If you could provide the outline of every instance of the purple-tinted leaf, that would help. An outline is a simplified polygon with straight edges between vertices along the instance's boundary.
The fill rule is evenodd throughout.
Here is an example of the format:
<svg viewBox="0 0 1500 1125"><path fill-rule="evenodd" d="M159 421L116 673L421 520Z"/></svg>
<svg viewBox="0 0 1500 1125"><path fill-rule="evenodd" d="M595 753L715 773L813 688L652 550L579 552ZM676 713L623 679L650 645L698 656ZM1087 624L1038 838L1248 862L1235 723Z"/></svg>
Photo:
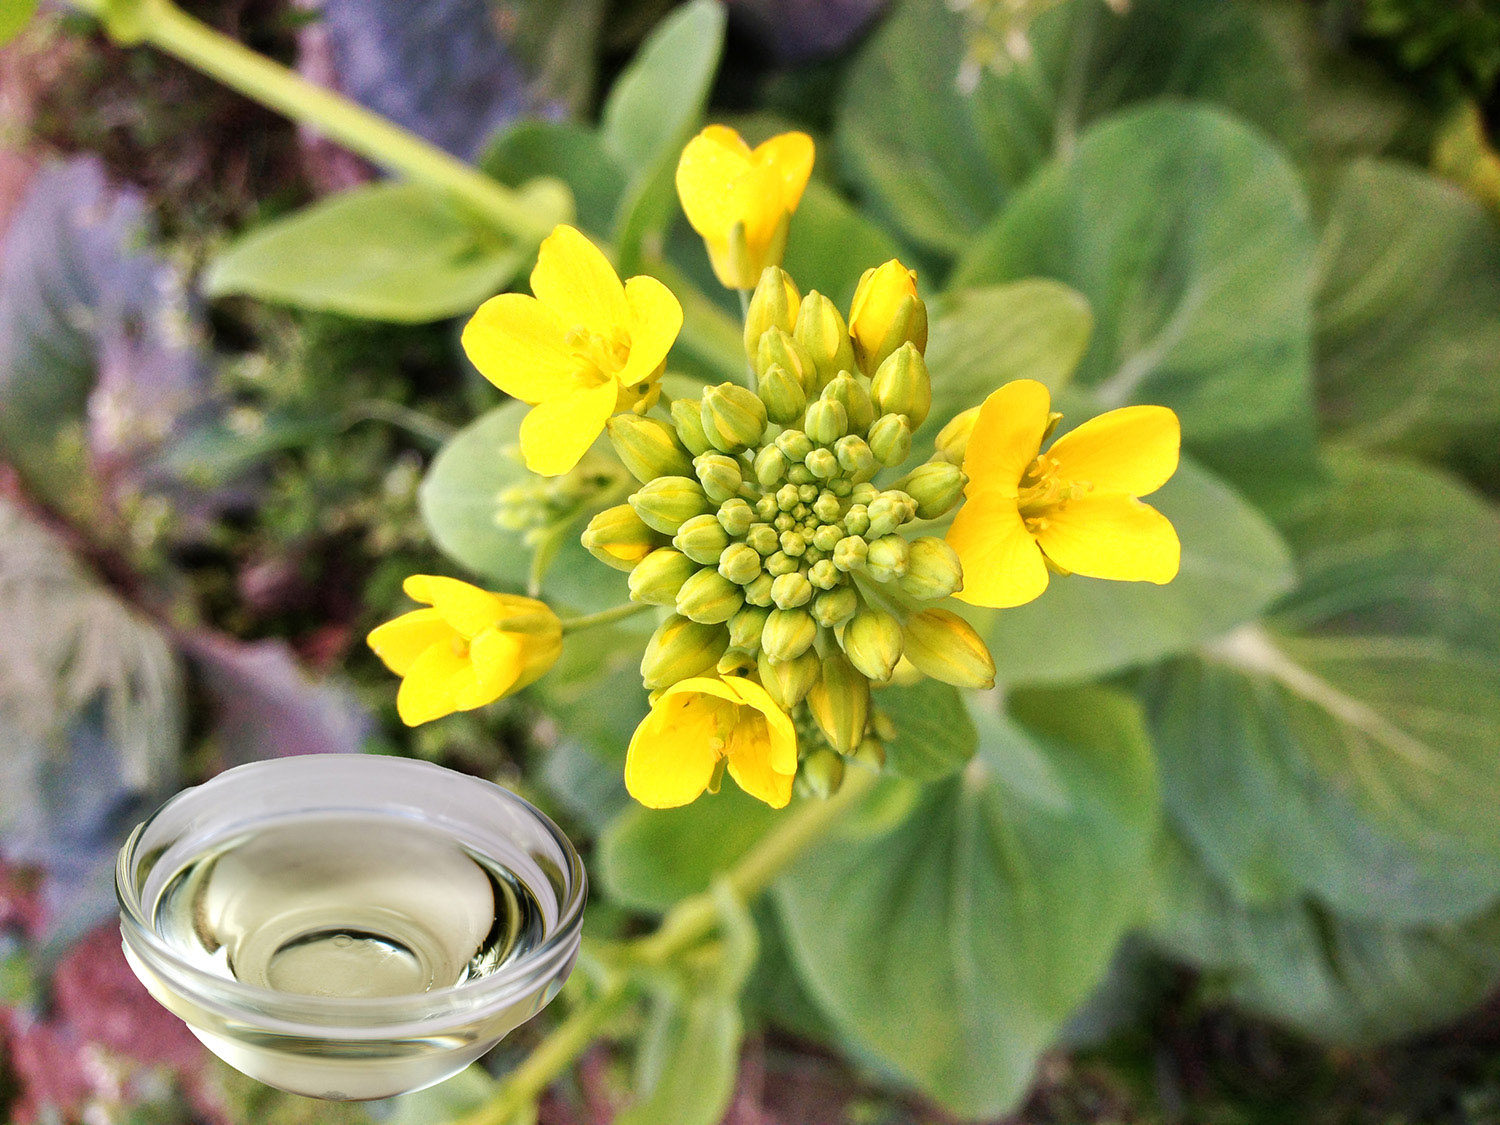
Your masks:
<svg viewBox="0 0 1500 1125"><path fill-rule="evenodd" d="M839 51L853 41L886 6L888 0L725 0L736 24L743 26L766 46L778 61L789 64L807 62Z"/></svg>
<svg viewBox="0 0 1500 1125"><path fill-rule="evenodd" d="M217 634L202 632L184 638L184 649L194 663L213 709L212 737L224 767L263 759L311 753L358 753L372 728L372 719L349 690L333 681L312 681L300 667L291 649L282 641L243 642Z"/></svg>

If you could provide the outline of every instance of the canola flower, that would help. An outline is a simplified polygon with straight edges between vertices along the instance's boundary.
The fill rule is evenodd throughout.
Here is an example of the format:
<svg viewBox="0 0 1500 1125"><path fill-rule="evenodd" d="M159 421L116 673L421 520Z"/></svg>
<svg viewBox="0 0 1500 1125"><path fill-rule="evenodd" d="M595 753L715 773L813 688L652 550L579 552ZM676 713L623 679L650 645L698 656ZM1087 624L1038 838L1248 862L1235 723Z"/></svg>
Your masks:
<svg viewBox="0 0 1500 1125"><path fill-rule="evenodd" d="M676 807L718 790L723 773L771 807L785 807L796 789L823 796L839 788L847 760L880 769L895 728L879 704L883 685L929 679L982 690L994 685L994 657L959 605L1013 607L1041 595L1052 573L1163 583L1175 576L1180 550L1169 520L1141 501L1176 469L1180 438L1176 416L1161 406L1126 407L1088 421L1045 448L1058 420L1045 387L1028 379L1009 383L941 428L928 459L912 463L913 445L933 406L932 379L925 358L929 322L916 275L896 259L865 271L846 314L816 290L804 295L779 263L789 220L812 166L811 141L788 134L751 151L732 131L713 125L688 145L677 172L682 203L726 287L754 286L745 314L746 380L705 386L698 395L660 402L657 381L682 317L675 299L647 278L621 284L601 253L569 227L560 227L543 245L530 296L506 295L485 303L463 334L466 348L493 382L535 405L522 428L522 452L533 471L555 473L569 498L590 478L633 482L632 492L592 516L580 538L593 557L627 576L625 605L563 624L542 603L418 576L407 591L432 605L374 630L369 643L404 680L398 702L404 720L415 724L517 690L551 667L566 632L641 609L658 614L639 667L652 707L631 738L625 770L627 790L649 808ZM602 430L619 465L614 473L573 467ZM498 512L500 524L530 525L550 504L512 488L526 512Z"/></svg>

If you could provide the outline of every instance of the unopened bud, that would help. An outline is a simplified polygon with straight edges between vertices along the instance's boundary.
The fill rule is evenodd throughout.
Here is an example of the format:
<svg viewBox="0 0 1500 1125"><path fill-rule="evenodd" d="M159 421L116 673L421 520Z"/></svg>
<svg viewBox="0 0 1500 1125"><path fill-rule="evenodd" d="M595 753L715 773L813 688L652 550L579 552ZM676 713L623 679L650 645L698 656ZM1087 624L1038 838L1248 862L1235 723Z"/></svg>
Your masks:
<svg viewBox="0 0 1500 1125"><path fill-rule="evenodd" d="M834 450L840 465L848 476L855 480L867 480L878 471L876 458L865 439L855 434L850 434L839 439L835 444Z"/></svg>
<svg viewBox="0 0 1500 1125"><path fill-rule="evenodd" d="M752 653L758 653L761 643L761 634L765 623L770 613L768 609L753 605L747 605L736 613L730 620L728 624L730 643L733 647Z"/></svg>
<svg viewBox="0 0 1500 1125"><path fill-rule="evenodd" d="M727 500L720 504L716 517L728 535L738 537L745 535L756 520L755 511L746 500L736 497Z"/></svg>
<svg viewBox="0 0 1500 1125"><path fill-rule="evenodd" d="M764 565L767 573L774 578L797 571L800 567L796 559L777 548L766 560Z"/></svg>
<svg viewBox="0 0 1500 1125"><path fill-rule="evenodd" d="M901 578L907 572L909 559L909 545L904 536L889 534L870 541L865 568L866 572L875 582L889 582Z"/></svg>
<svg viewBox="0 0 1500 1125"><path fill-rule="evenodd" d="M931 409L932 393L930 378L923 356L914 345L906 342L889 355L880 365L873 379L871 393L874 403L882 414L902 414L907 416L913 431L922 425Z"/></svg>
<svg viewBox="0 0 1500 1125"><path fill-rule="evenodd" d="M807 396L799 380L783 366L773 363L757 378L757 389L759 396L765 404L769 419L778 424L787 425L797 420L805 409Z"/></svg>
<svg viewBox="0 0 1500 1125"><path fill-rule="evenodd" d="M641 665L644 686L650 690L666 687L681 680L695 676L714 667L728 645L728 634L722 626L694 622L674 614L659 625L648 642Z"/></svg>
<svg viewBox="0 0 1500 1125"><path fill-rule="evenodd" d="M662 476L692 476L690 456L678 437L674 428L661 421L627 412L612 416L606 423L607 433L612 446L629 472L642 484Z"/></svg>
<svg viewBox="0 0 1500 1125"><path fill-rule="evenodd" d="M740 462L736 458L723 454L714 453L700 455L694 459L693 466L697 476L709 501L716 505L736 496L743 481Z"/></svg>
<svg viewBox="0 0 1500 1125"><path fill-rule="evenodd" d="M804 605L812 598L813 588L808 578L799 572L782 574L774 579L772 591L773 601L780 610L792 610Z"/></svg>
<svg viewBox="0 0 1500 1125"><path fill-rule="evenodd" d="M883 493L866 507L869 521L867 530L863 533L867 539L873 540L891 534L906 521L908 513L906 506L890 493Z"/></svg>
<svg viewBox="0 0 1500 1125"><path fill-rule="evenodd" d="M855 668L871 680L879 682L887 682L902 652L903 632L900 622L890 613L872 606L865 606L859 610L845 626L838 638L844 651Z"/></svg>
<svg viewBox="0 0 1500 1125"><path fill-rule="evenodd" d="M700 415L703 431L712 445L722 452L733 453L759 443L764 433L767 421L766 407L757 395L745 387L729 382L706 388L702 395Z"/></svg>
<svg viewBox="0 0 1500 1125"><path fill-rule="evenodd" d="M774 661L767 655L765 634L763 629L761 651L758 658L757 666L762 685L777 703L788 712L803 700L820 675L821 663L816 651L809 649L793 659L782 661Z"/></svg>
<svg viewBox="0 0 1500 1125"><path fill-rule="evenodd" d="M922 601L937 600L952 595L963 587L961 562L955 550L943 539L931 536L922 536L910 542L907 572L899 581L900 589L910 596Z"/></svg>
<svg viewBox="0 0 1500 1125"><path fill-rule="evenodd" d="M775 447L780 450L790 463L801 463L813 447L813 442L804 431L790 429L784 431L775 438Z"/></svg>
<svg viewBox="0 0 1500 1125"><path fill-rule="evenodd" d="M747 357L753 362L757 356L761 336L773 327L790 333L793 329L801 298L796 286L789 274L775 266L767 266L762 273L749 303L744 332L744 344Z"/></svg>
<svg viewBox="0 0 1500 1125"><path fill-rule="evenodd" d="M746 543L753 548L764 558L779 550L779 538L774 528L767 523L758 523L751 526L746 533Z"/></svg>
<svg viewBox="0 0 1500 1125"><path fill-rule="evenodd" d="M841 787L845 773L845 765L842 756L828 747L818 747L806 755L799 765L798 775L812 795L825 800L837 793Z"/></svg>
<svg viewBox="0 0 1500 1125"><path fill-rule="evenodd" d="M663 547L651 552L632 570L628 581L631 598L636 601L656 605L675 605L677 593L685 581L699 571L698 564L673 548Z"/></svg>
<svg viewBox="0 0 1500 1125"><path fill-rule="evenodd" d="M951 462L961 467L964 462L970 436L978 418L980 407L973 407L958 414L939 431L935 441L935 446L938 453Z"/></svg>
<svg viewBox="0 0 1500 1125"><path fill-rule="evenodd" d="M697 455L712 451L713 447L704 431L701 419L701 404L688 399L677 399L672 402L670 413L680 441L690 454Z"/></svg>
<svg viewBox="0 0 1500 1125"><path fill-rule="evenodd" d="M870 693L869 681L841 652L831 651L822 656L821 678L810 690L807 696L808 708L829 745L842 754L851 753L864 738L868 722Z"/></svg>
<svg viewBox="0 0 1500 1125"><path fill-rule="evenodd" d="M763 652L772 662L783 662L794 659L807 652L814 640L817 627L812 617L802 608L784 609L778 608L772 611L765 625L762 635Z"/></svg>
<svg viewBox="0 0 1500 1125"><path fill-rule="evenodd" d="M854 354L846 323L833 302L814 290L803 299L796 319L795 338L811 361L816 381L809 389L815 391L827 385L839 372L852 368L855 361Z"/></svg>
<svg viewBox="0 0 1500 1125"><path fill-rule="evenodd" d="M774 580L770 574L763 573L749 584L745 589L745 600L750 605L758 607L769 607L773 604L772 591Z"/></svg>
<svg viewBox="0 0 1500 1125"><path fill-rule="evenodd" d="M821 592L814 600L812 608L813 617L818 624L831 629L847 621L857 612L860 602L855 590L848 586Z"/></svg>
<svg viewBox="0 0 1500 1125"><path fill-rule="evenodd" d="M779 539L782 553L794 559L798 558L804 554L807 548L806 539L802 532L790 529L780 533Z"/></svg>
<svg viewBox="0 0 1500 1125"><path fill-rule="evenodd" d="M679 591L676 601L677 612L695 622L713 624L727 622L743 605L743 592L739 585L727 579L717 571L705 568L698 571L685 582Z"/></svg>
<svg viewBox="0 0 1500 1125"><path fill-rule="evenodd" d="M903 655L922 673L934 679L960 687L986 689L993 686L995 670L993 659L982 638L963 618L947 610L932 608L910 616L906 623L906 636Z"/></svg>
<svg viewBox="0 0 1500 1125"><path fill-rule="evenodd" d="M755 659L751 654L731 648L718 660L715 670L722 676L738 676L755 667Z"/></svg>
<svg viewBox="0 0 1500 1125"><path fill-rule="evenodd" d="M884 744L876 738L868 737L863 740L850 757L854 761L866 766L878 772L884 768L887 756Z"/></svg>
<svg viewBox="0 0 1500 1125"><path fill-rule="evenodd" d="M738 586L746 586L762 573L762 558L753 548L744 543L732 543L721 553L718 564L718 571L724 578Z"/></svg>
<svg viewBox="0 0 1500 1125"><path fill-rule="evenodd" d="M813 547L826 554L831 554L840 540L844 537L843 530L837 523L827 523L818 527L813 533L812 542Z"/></svg>
<svg viewBox="0 0 1500 1125"><path fill-rule="evenodd" d="M883 360L903 344L910 342L920 351L925 349L927 338L927 317L925 305L917 294L916 275L895 259L866 271L858 285L851 306L850 329L854 350L864 371L872 374Z"/></svg>
<svg viewBox="0 0 1500 1125"><path fill-rule="evenodd" d="M949 512L962 495L968 479L959 466L945 460L931 460L918 466L896 486L911 496L916 503L916 517L925 520L937 519Z"/></svg>
<svg viewBox="0 0 1500 1125"><path fill-rule="evenodd" d="M757 481L763 489L774 489L784 479L789 464L784 454L774 445L768 445L758 450L753 465L753 471Z"/></svg>
<svg viewBox="0 0 1500 1125"><path fill-rule="evenodd" d="M912 436L910 425L904 414L886 414L877 419L868 432L868 441L871 451L880 463L887 466L895 466L906 460L910 453Z"/></svg>
<svg viewBox="0 0 1500 1125"><path fill-rule="evenodd" d="M855 534L841 539L834 547L832 561L836 568L843 572L859 571L863 569L867 558L868 542L859 535ZM846 527L849 520L846 516Z"/></svg>
<svg viewBox="0 0 1500 1125"><path fill-rule="evenodd" d="M838 401L844 405L849 422L849 430L854 433L865 433L873 422L878 413L869 393L853 375L845 369L823 389L822 398Z"/></svg>
<svg viewBox="0 0 1500 1125"><path fill-rule="evenodd" d="M714 515L702 514L684 522L673 539L673 545L688 557L705 566L716 566L721 554L729 542L729 536Z"/></svg>
<svg viewBox="0 0 1500 1125"><path fill-rule="evenodd" d="M708 511L709 505L703 489L696 480L689 477L670 476L656 478L646 483L629 498L629 505L646 524L657 531L669 535L675 534L685 521Z"/></svg>
<svg viewBox="0 0 1500 1125"><path fill-rule="evenodd" d="M819 399L809 404L807 408L804 429L808 438L820 445L827 446L831 445L848 432L849 424L848 414L841 402Z"/></svg>
<svg viewBox="0 0 1500 1125"><path fill-rule="evenodd" d="M617 505L600 512L591 519L581 536L582 545L599 560L618 570L630 571L661 544L661 536L645 523L630 505Z"/></svg>
<svg viewBox="0 0 1500 1125"><path fill-rule="evenodd" d="M767 371L774 365L780 365L801 384L805 392L814 385L815 376L810 358L789 333L778 328L773 328L762 335L758 345L755 366L757 374Z"/></svg>
<svg viewBox="0 0 1500 1125"><path fill-rule="evenodd" d="M838 474L840 468L838 460L834 453L830 450L825 448L818 448L811 452L806 459L805 466L815 479L822 481L828 480Z"/></svg>

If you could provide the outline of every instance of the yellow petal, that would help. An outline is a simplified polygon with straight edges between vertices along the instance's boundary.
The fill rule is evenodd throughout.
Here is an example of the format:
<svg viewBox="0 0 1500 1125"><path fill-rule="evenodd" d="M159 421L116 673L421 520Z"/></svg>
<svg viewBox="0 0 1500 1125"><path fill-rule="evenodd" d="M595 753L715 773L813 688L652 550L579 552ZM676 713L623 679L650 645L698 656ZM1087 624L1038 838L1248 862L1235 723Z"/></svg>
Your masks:
<svg viewBox="0 0 1500 1125"><path fill-rule="evenodd" d="M775 772L790 775L796 772L798 759L795 727L792 721L761 684L741 677L725 677L722 682L742 704L760 713L766 721L769 741L769 766Z"/></svg>
<svg viewBox="0 0 1500 1125"><path fill-rule="evenodd" d="M622 284L613 267L597 247L572 226L560 225L541 244L537 264L531 276L531 287L538 300L554 312L566 328L581 326L609 337L616 328L629 323L629 309Z"/></svg>
<svg viewBox="0 0 1500 1125"><path fill-rule="evenodd" d="M990 394L983 403L969 439L963 469L970 479L964 494L971 500L989 492L1008 497L1016 497L1021 475L1038 453L1050 414L1050 393L1041 382L1024 379L1010 382Z"/></svg>
<svg viewBox="0 0 1500 1125"><path fill-rule="evenodd" d="M524 667L524 654L525 646L521 637L495 629L489 629L475 637L471 643L469 653L472 674L471 681L457 693L456 702L459 709L468 710L493 702L509 692L515 687Z"/></svg>
<svg viewBox="0 0 1500 1125"><path fill-rule="evenodd" d="M563 345L567 327L556 313L532 297L520 294L502 294L483 303L465 327L461 339L466 354L481 374L505 393L531 404L574 388L581 361Z"/></svg>
<svg viewBox="0 0 1500 1125"><path fill-rule="evenodd" d="M420 655L433 644L448 644L459 635L436 610L430 608L408 612L374 629L367 637L367 643L389 670L404 677Z"/></svg>
<svg viewBox="0 0 1500 1125"><path fill-rule="evenodd" d="M637 276L625 282L625 296L631 311L630 350L627 361L616 377L625 386L634 387L648 380L657 373L676 339L683 323L683 313L680 303L667 287L653 277Z"/></svg>
<svg viewBox="0 0 1500 1125"><path fill-rule="evenodd" d="M574 468L603 430L606 422L614 411L618 392L616 383L611 379L592 388L545 401L533 407L521 424L519 437L524 460L530 470L544 476L562 475Z"/></svg>
<svg viewBox="0 0 1500 1125"><path fill-rule="evenodd" d="M458 710L457 696L472 678L470 663L449 644L435 644L422 653L413 664L402 681L397 697L398 715L407 726L415 726Z"/></svg>
<svg viewBox="0 0 1500 1125"><path fill-rule="evenodd" d="M1059 474L1064 480L1089 482L1100 491L1123 492L1135 496L1147 495L1163 485L1177 469L1181 439L1179 420L1173 411L1165 407L1146 405L1115 409L1087 421L1055 441L1048 454L1059 462Z"/></svg>
<svg viewBox="0 0 1500 1125"><path fill-rule="evenodd" d="M1060 568L1089 577L1130 581L1168 582L1179 572L1180 542L1172 524L1157 510L1123 493L1094 493L1059 506L1047 513L1045 526L1037 533L1037 544Z"/></svg>
<svg viewBox="0 0 1500 1125"><path fill-rule="evenodd" d="M454 578L426 575L411 575L403 583L403 591L414 600L430 605L465 639L470 639L501 621L508 611L503 597Z"/></svg>
<svg viewBox="0 0 1500 1125"><path fill-rule="evenodd" d="M696 692L676 690L691 681L683 681L658 698L651 711L634 732L627 753L624 777L627 790L635 800L650 808L671 808L689 804L707 789L721 754L716 742L723 703Z"/></svg>
<svg viewBox="0 0 1500 1125"><path fill-rule="evenodd" d="M747 145L733 129L720 125L710 125L691 140L684 149L677 166L675 178L678 194L689 223L696 232L708 239L724 239L735 223L743 220L743 203L734 190L751 166L751 154Z"/></svg>
<svg viewBox="0 0 1500 1125"><path fill-rule="evenodd" d="M953 596L971 605L1004 608L1020 605L1038 598L1048 585L1048 573L1040 550L1022 521L1014 498L989 492L967 501L958 513L946 537L959 556L963 570L963 588Z"/></svg>
<svg viewBox="0 0 1500 1125"><path fill-rule="evenodd" d="M811 137L801 132L789 132L772 137L756 147L751 155L756 164L771 167L776 173L780 189L779 208L789 213L796 210L810 178L814 162L815 148Z"/></svg>
<svg viewBox="0 0 1500 1125"><path fill-rule="evenodd" d="M731 742L728 758L728 772L743 791L775 808L783 808L789 803L795 774L778 772L771 768L769 756L762 747L737 739Z"/></svg>

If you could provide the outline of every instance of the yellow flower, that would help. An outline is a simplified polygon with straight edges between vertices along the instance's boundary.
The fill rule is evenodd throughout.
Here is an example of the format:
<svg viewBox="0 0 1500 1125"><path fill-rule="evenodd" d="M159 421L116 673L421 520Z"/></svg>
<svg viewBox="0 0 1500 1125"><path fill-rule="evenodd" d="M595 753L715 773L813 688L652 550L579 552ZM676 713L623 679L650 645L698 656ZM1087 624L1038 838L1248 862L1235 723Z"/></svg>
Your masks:
<svg viewBox="0 0 1500 1125"><path fill-rule="evenodd" d="M925 349L928 329L925 305L918 296L916 273L893 258L880 266L866 270L857 287L850 308L849 330L856 355L864 371L872 377L882 361L904 343L912 342L919 352Z"/></svg>
<svg viewBox="0 0 1500 1125"><path fill-rule="evenodd" d="M1039 596L1048 584L1048 569L1106 579L1167 583L1177 574L1180 557L1180 542L1169 520L1136 497L1153 492L1169 479L1179 463L1180 429L1176 414L1161 406L1134 406L1111 411L1084 423L1055 442L1044 455L1039 449L1053 425L1048 389L1034 380L1017 380L992 393L982 405L968 443L963 468L969 479L963 505L947 536L963 564L964 587L955 597L974 605L1000 607L1018 606Z"/></svg>
<svg viewBox="0 0 1500 1125"><path fill-rule="evenodd" d="M431 607L409 612L371 631L366 641L392 672L403 678L397 697L398 713L405 724L414 726L457 711L474 709L529 685L550 669L562 651L561 624L551 609L540 601L520 596L489 592L452 578L414 574L402 585L408 596Z"/></svg>
<svg viewBox="0 0 1500 1125"><path fill-rule="evenodd" d="M714 783L723 760L731 776L744 791L778 809L788 804L798 760L796 732L791 721L760 684L740 677L710 678L683 679L662 691L630 740L625 769L625 784L632 797L649 808L671 808L691 803Z"/></svg>
<svg viewBox="0 0 1500 1125"><path fill-rule="evenodd" d="M765 266L781 264L789 223L810 178L814 157L814 144L808 135L796 131L772 137L752 150L733 128L712 124L687 143L676 170L676 186L685 213L694 230L704 238L716 276L726 288L754 289Z"/></svg>
<svg viewBox="0 0 1500 1125"><path fill-rule="evenodd" d="M468 356L482 374L503 391L534 406L522 423L519 442L528 468L552 477L570 471L601 433L609 417L620 410L646 411L657 401L664 361L682 325L682 308L670 291L656 279L639 275L622 284L606 257L576 229L561 224L543 241L531 280L534 297L507 292L483 303L465 328L461 339Z"/></svg>

